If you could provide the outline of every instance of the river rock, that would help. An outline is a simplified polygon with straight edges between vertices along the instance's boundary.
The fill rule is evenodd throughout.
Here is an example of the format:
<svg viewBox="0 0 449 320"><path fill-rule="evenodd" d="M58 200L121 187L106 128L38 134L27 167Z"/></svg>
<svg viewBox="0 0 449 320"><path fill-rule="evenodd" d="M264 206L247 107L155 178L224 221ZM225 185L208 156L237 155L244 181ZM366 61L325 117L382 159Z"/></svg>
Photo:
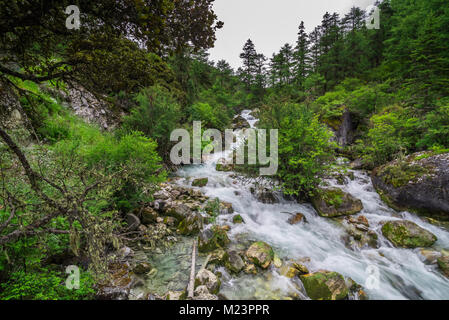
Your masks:
<svg viewBox="0 0 449 320"><path fill-rule="evenodd" d="M448 278L449 278L449 257L448 255L444 255L440 257L437 260L438 265L443 274Z"/></svg>
<svg viewBox="0 0 449 320"><path fill-rule="evenodd" d="M197 187L202 187L206 186L208 182L208 178L199 178L194 180L193 179L192 186Z"/></svg>
<svg viewBox="0 0 449 320"><path fill-rule="evenodd" d="M399 211L412 211L426 215L430 215L438 217L445 220L449 220L449 153L434 155L428 152L423 152L410 155L403 160L395 160L372 171L372 181L374 186L385 202L393 208Z"/></svg>
<svg viewBox="0 0 449 320"><path fill-rule="evenodd" d="M244 261L241 257L236 251L232 250L228 252L228 261L226 264L226 268L230 271L234 273L238 273L244 269L245 265Z"/></svg>
<svg viewBox="0 0 449 320"><path fill-rule="evenodd" d="M158 215L157 211L149 207L146 207L145 209L144 207L141 213L142 217L142 222L145 224L151 224L156 222Z"/></svg>
<svg viewBox="0 0 449 320"><path fill-rule="evenodd" d="M275 196L275 193L271 190L267 188L263 187L258 187L260 188L252 188L251 191L258 201L259 201L266 204L272 204L279 203L279 199Z"/></svg>
<svg viewBox="0 0 449 320"><path fill-rule="evenodd" d="M213 226L212 228L208 228L200 232L198 239L198 247L200 252L209 252L220 248L224 248L228 245L230 241L225 230L217 226Z"/></svg>
<svg viewBox="0 0 449 320"><path fill-rule="evenodd" d="M229 253L222 249L216 249L210 254L210 258L208 264L212 264L216 265L223 266L228 262L229 258Z"/></svg>
<svg viewBox="0 0 449 320"><path fill-rule="evenodd" d="M210 293L208 289L205 285L201 285L196 288L194 292L194 296L193 300L205 300L209 301L214 300L218 300L218 296Z"/></svg>
<svg viewBox="0 0 449 320"><path fill-rule="evenodd" d="M128 225L128 229L131 231L137 231L140 225L140 219L135 215L131 213L128 213L126 216L126 220Z"/></svg>
<svg viewBox="0 0 449 320"><path fill-rule="evenodd" d="M203 227L203 218L201 214L197 212L193 212L190 214L184 219L179 223L177 230L178 233L182 235L190 235L197 234Z"/></svg>
<svg viewBox="0 0 449 320"><path fill-rule="evenodd" d="M233 223L235 224L239 224L244 223L244 221L242 217L240 216L242 215L237 214L239 215L235 215L233 218Z"/></svg>
<svg viewBox="0 0 449 320"><path fill-rule="evenodd" d="M140 262L142 263L139 263L134 267L133 272L136 274L144 274L150 271L151 271L152 267L149 263L145 262Z"/></svg>
<svg viewBox="0 0 449 320"><path fill-rule="evenodd" d="M185 291L169 291L165 296L165 300L185 300L187 295Z"/></svg>
<svg viewBox="0 0 449 320"><path fill-rule="evenodd" d="M206 287L210 293L214 294L218 293L218 292L220 288L221 282L216 275L212 272L206 269L201 269L196 276L195 281L195 287L202 286L202 285L206 286Z"/></svg>
<svg viewBox="0 0 449 320"><path fill-rule="evenodd" d="M292 225L294 225L302 222L306 222L306 218L305 218L304 214L300 213L296 213L296 214L288 219L288 223Z"/></svg>
<svg viewBox="0 0 449 320"><path fill-rule="evenodd" d="M233 204L228 202L222 201L220 203L220 214L231 214L235 211L234 210L232 205Z"/></svg>
<svg viewBox="0 0 449 320"><path fill-rule="evenodd" d="M270 265L274 257L274 252L271 247L267 243L260 241L253 243L248 249L246 253L246 255L250 261L254 263L255 265L260 267L264 269L267 269Z"/></svg>
<svg viewBox="0 0 449 320"><path fill-rule="evenodd" d="M341 189L335 188L331 188L327 189L320 189L315 197L312 198L312 203L314 207L320 216L325 217L336 217L355 214L361 211L363 207L361 200L355 198L351 195L342 191Z"/></svg>
<svg viewBox="0 0 449 320"><path fill-rule="evenodd" d="M238 116L234 118L233 123L233 129L241 129L250 128L250 126L247 120L240 115L238 115Z"/></svg>
<svg viewBox="0 0 449 320"><path fill-rule="evenodd" d="M304 275L301 275L300 278L303 284L307 294L311 299L316 300L341 300L347 298L349 291L344 278L342 275L336 272L322 270L317 272Z"/></svg>
<svg viewBox="0 0 449 320"><path fill-rule="evenodd" d="M227 163L226 159L222 158L218 160L216 166L216 171L227 172L233 171L234 169L234 164L230 163Z"/></svg>
<svg viewBox="0 0 449 320"><path fill-rule="evenodd" d="M441 257L441 253L437 251L429 249L422 248L421 250L420 248L420 253L424 258L424 262L428 264L436 264L439 257Z"/></svg>
<svg viewBox="0 0 449 320"><path fill-rule="evenodd" d="M392 221L384 222L382 228L382 232L385 237L389 240L397 247L409 248L424 247L428 247L432 245L437 241L437 237L433 234L425 229L422 228L413 222L405 220L401 220L399 221Z"/></svg>

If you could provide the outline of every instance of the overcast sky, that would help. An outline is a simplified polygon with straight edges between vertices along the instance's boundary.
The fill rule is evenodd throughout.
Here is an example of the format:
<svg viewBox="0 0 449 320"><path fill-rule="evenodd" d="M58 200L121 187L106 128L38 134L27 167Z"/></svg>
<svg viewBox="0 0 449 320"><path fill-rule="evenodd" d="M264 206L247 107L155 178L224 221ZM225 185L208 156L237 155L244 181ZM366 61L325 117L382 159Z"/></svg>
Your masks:
<svg viewBox="0 0 449 320"><path fill-rule="evenodd" d="M224 28L217 31L217 40L214 48L210 50L210 59L216 61L224 59L230 63L233 68L238 68L241 64L239 56L244 44L248 38L252 39L258 52L265 54L269 58L287 42L295 45L298 28L300 21L304 21L308 33L321 23L322 17L326 11L339 13L341 16L347 13L353 5L366 9L369 5L373 4L375 0L215 0L214 9L219 19L224 22Z"/></svg>

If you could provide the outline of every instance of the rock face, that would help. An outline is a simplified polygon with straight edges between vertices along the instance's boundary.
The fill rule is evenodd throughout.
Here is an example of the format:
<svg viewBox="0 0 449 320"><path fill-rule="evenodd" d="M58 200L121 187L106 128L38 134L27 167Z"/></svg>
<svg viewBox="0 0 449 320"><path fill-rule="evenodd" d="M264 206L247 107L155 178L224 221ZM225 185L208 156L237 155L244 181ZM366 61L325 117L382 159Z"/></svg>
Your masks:
<svg viewBox="0 0 449 320"><path fill-rule="evenodd" d="M325 217L335 217L355 214L361 211L363 208L362 202L351 195L337 188L331 188L327 189L320 189L317 195L312 199L312 203L314 207L317 211L320 216Z"/></svg>
<svg viewBox="0 0 449 320"><path fill-rule="evenodd" d="M311 299L316 300L341 300L346 298L349 294L349 290L346 284L344 277L338 273L334 272L326 271L322 270L317 272L304 275L301 275L300 278L303 284L307 294Z"/></svg>
<svg viewBox="0 0 449 320"><path fill-rule="evenodd" d="M354 135L351 115L349 110L345 109L340 119L335 120L337 121L332 121L328 123L335 135L334 139L336 143L337 142L339 146L343 147L353 142Z"/></svg>
<svg viewBox="0 0 449 320"><path fill-rule="evenodd" d="M393 221L385 222L382 227L382 232L385 237L389 240L397 247L409 248L424 247L428 247L432 245L436 242L437 238L434 234L420 227L413 222L404 220L402 221Z"/></svg>
<svg viewBox="0 0 449 320"><path fill-rule="evenodd" d="M192 185L192 186L197 187L202 187L206 186L208 182L208 178L201 178L193 180Z"/></svg>
<svg viewBox="0 0 449 320"><path fill-rule="evenodd" d="M449 153L437 155L433 155L430 153L416 153L407 157L403 161L396 160L374 170L372 174L372 181L374 186L385 202L393 208L400 211L408 210L427 215L433 215L445 220L449 220Z"/></svg>
<svg viewBox="0 0 449 320"><path fill-rule="evenodd" d="M271 247L266 242L259 241L252 244L247 250L246 255L251 262L260 267L266 270L270 265L274 258L274 253Z"/></svg>

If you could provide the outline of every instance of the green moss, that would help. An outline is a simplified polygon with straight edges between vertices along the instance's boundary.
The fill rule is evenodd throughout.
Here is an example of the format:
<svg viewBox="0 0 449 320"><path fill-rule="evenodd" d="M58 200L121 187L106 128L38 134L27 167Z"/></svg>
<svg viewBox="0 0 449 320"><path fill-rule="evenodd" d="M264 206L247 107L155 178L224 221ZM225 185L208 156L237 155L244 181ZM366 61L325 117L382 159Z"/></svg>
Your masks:
<svg viewBox="0 0 449 320"><path fill-rule="evenodd" d="M338 209L341 205L343 202L344 193L342 190L338 189L324 189L321 191L321 198L325 201L328 206L333 206Z"/></svg>
<svg viewBox="0 0 449 320"><path fill-rule="evenodd" d="M349 290L346 285L343 276L335 272L316 272L316 273L304 275L301 275L300 278L309 297L314 300L341 300L347 297Z"/></svg>
<svg viewBox="0 0 449 320"><path fill-rule="evenodd" d="M396 188L403 186L411 182L415 181L424 175L431 173L431 168L427 168L420 165L411 164L405 161L400 161L397 163L388 165L381 169L379 173L385 183L392 185Z"/></svg>
<svg viewBox="0 0 449 320"><path fill-rule="evenodd" d="M192 186L197 187L202 187L206 186L208 182L208 178L199 178L201 179L196 179L192 182Z"/></svg>
<svg viewBox="0 0 449 320"><path fill-rule="evenodd" d="M392 222L386 222L382 227L382 232L385 237L392 242L395 246L408 248L425 247L431 246L437 239L435 235L432 234L426 230L421 228L412 222L408 221L394 221Z"/></svg>
<svg viewBox="0 0 449 320"><path fill-rule="evenodd" d="M242 217L240 216L242 215L237 215L233 217L233 223L237 224L244 223L244 221Z"/></svg>

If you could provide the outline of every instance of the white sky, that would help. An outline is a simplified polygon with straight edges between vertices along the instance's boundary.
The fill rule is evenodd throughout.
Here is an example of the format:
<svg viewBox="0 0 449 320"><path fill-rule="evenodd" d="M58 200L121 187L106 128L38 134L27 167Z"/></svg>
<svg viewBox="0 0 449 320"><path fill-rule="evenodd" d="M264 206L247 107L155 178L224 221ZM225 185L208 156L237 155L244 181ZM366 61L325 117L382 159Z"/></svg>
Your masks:
<svg viewBox="0 0 449 320"><path fill-rule="evenodd" d="M322 17L326 11L339 13L342 17L354 5L365 9L376 1L372 0L215 0L214 10L220 20L224 22L224 27L217 31L217 40L214 47L210 51L210 59L216 61L224 58L235 69L242 65L239 56L245 42L249 37L254 42L257 51L264 54L269 58L287 42L295 45L300 20L304 21L308 33L321 23Z"/></svg>

